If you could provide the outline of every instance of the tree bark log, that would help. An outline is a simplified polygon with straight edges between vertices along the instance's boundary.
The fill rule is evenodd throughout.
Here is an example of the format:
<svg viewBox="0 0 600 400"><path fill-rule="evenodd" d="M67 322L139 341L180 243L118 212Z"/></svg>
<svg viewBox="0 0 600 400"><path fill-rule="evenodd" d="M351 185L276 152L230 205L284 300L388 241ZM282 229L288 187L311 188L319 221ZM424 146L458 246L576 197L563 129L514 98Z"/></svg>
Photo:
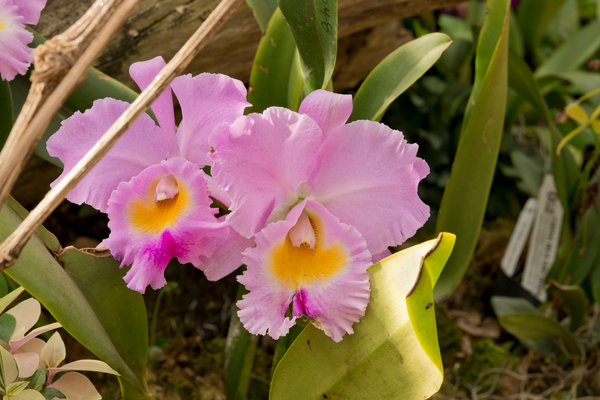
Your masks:
<svg viewBox="0 0 600 400"><path fill-rule="evenodd" d="M339 36L338 57L334 79L334 87L338 89L356 86L384 57L400 45L412 38L409 32L403 28L400 19L458 3L464 0L339 0ZM128 74L129 67L132 63L161 55L168 61L218 4L220 0L144 0L138 7L95 64L99 69L130 86L135 87ZM226 74L246 82L249 78L255 52L262 34L250 8L243 4L185 71L195 75L202 72L214 72ZM44 36L51 37L63 31L91 6L92 0L49 0L36 29Z"/></svg>

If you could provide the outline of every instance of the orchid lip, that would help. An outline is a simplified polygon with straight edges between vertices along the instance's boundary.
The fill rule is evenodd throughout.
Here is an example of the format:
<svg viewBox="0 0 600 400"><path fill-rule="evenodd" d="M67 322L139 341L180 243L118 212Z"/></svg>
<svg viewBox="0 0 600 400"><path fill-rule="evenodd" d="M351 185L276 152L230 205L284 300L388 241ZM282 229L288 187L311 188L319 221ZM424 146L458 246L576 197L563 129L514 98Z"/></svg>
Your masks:
<svg viewBox="0 0 600 400"><path fill-rule="evenodd" d="M307 212L304 210L295 225L290 229L289 234L289 238L292 243L295 247L305 246L309 246L313 251L317 241L314 229L309 219Z"/></svg>
<svg viewBox="0 0 600 400"><path fill-rule="evenodd" d="M173 199L179 192L179 187L176 179L172 173L160 180L156 188L154 202L156 203L163 200L169 199Z"/></svg>

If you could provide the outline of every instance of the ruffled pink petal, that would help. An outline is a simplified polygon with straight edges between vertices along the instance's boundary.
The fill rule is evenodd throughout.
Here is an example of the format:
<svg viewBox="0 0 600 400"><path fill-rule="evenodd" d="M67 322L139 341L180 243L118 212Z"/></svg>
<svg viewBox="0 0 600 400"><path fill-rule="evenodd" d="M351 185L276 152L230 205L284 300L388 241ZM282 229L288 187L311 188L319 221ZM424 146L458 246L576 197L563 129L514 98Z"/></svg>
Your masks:
<svg viewBox="0 0 600 400"><path fill-rule="evenodd" d="M246 100L247 91L242 82L224 75L204 73L192 78L191 74L181 76L174 79L171 84L181 106L183 117L177 132L177 141L182 157L201 167L212 164L212 160L208 156L210 149L208 139L213 130L221 123L231 123L237 118L243 115L244 109L250 105Z"/></svg>
<svg viewBox="0 0 600 400"><path fill-rule="evenodd" d="M210 197L220 202L229 209L231 206L231 199L228 193L219 187L216 181L212 176L205 174L204 177L207 182Z"/></svg>
<svg viewBox="0 0 600 400"><path fill-rule="evenodd" d="M172 92L170 85L154 102L151 106L161 128L166 136L169 146L169 155L177 157L179 153L175 139L176 129L174 113ZM158 56L151 60L135 63L130 66L129 72L131 77L142 91L146 89L155 77L166 64L162 57Z"/></svg>
<svg viewBox="0 0 600 400"><path fill-rule="evenodd" d="M319 165L309 183L312 190L310 199L317 201L323 205L342 222L353 226L364 236L371 254L381 253L389 246L399 245L414 234L425 222L429 216L429 207L419 199L417 192L418 183L429 173L429 168L425 161L416 157L418 146L414 144L408 144L404 139L402 133L377 122L367 121L356 121L340 128L330 134L319 151L318 159Z"/></svg>
<svg viewBox="0 0 600 400"><path fill-rule="evenodd" d="M286 219L269 225L255 236L257 247L245 251L247 271L237 279L250 291L238 304L240 318L246 328L253 334L268 334L274 338L286 334L297 317L306 316L336 342L340 341L345 333L353 333L352 325L364 315L370 296L368 268L371 264L371 256L366 247L366 242L355 228L342 223L318 203L304 200L292 210ZM292 247L288 234L297 221L304 208L315 229L317 241L313 251L308 246ZM293 301L293 318L285 318L285 312Z"/></svg>
<svg viewBox="0 0 600 400"><path fill-rule="evenodd" d="M66 199L78 204L86 203L103 212L107 210L109 197L121 182L126 182L150 166L159 163L167 157L168 147L164 134L148 115L142 114L109 151L69 194ZM55 186L93 146L127 108L129 103L109 98L94 101L93 107L83 113L77 112L71 117L62 122L62 126L47 142L48 151L51 156L60 158L65 167L63 173L51 186Z"/></svg>
<svg viewBox="0 0 600 400"><path fill-rule="evenodd" d="M199 268L204 272L208 280L212 281L216 281L228 275L240 267L243 263L243 254L244 250L255 245L254 239L248 239L242 236L233 229L229 229L228 236L217 238L215 242L215 251L210 258L201 257L201 263ZM225 217L220 217L219 221L225 221Z"/></svg>
<svg viewBox="0 0 600 400"><path fill-rule="evenodd" d="M12 0L0 0L0 76L3 80L8 81L12 80L18 74L22 75L26 73L30 65L33 60L32 51L27 45L33 41L33 34L25 29L25 18L19 12L17 5L13 5Z"/></svg>
<svg viewBox="0 0 600 400"><path fill-rule="evenodd" d="M241 234L246 237L250 237L263 228L267 220L275 208L281 205L293 206L299 199L297 192L299 185L307 180L313 167L318 149L324 139L321 129L310 117L281 108L274 107L268 109L262 114L253 114L237 119L233 124L219 126L210 138L212 157L215 163L211 171L220 187L230 195L232 200L231 212L228 216L228 223Z"/></svg>
<svg viewBox="0 0 600 400"><path fill-rule="evenodd" d="M18 14L24 17L23 24L36 25L38 22L40 17L40 13L46 5L46 0L12 0L12 3L18 6Z"/></svg>
<svg viewBox="0 0 600 400"><path fill-rule="evenodd" d="M326 136L332 131L345 124L352 112L352 96L337 94L321 89L312 92L303 100L299 108L299 113L308 115L319 125Z"/></svg>
<svg viewBox="0 0 600 400"><path fill-rule="evenodd" d="M116 259L122 261L121 266L133 264L124 278L129 288L143 293L149 284L155 290L167 284L163 273L170 259L176 256L181 264L191 263L198 268L200 264L200 257L210 257L214 252L216 238L228 235L228 227L214 217L216 210L209 207L211 203L202 171L196 166L181 158L174 158L148 168L131 180L120 185L110 198L108 208L110 236L99 245L108 248ZM161 179L172 174L176 178L180 192L173 198L154 203L154 198L156 187Z"/></svg>

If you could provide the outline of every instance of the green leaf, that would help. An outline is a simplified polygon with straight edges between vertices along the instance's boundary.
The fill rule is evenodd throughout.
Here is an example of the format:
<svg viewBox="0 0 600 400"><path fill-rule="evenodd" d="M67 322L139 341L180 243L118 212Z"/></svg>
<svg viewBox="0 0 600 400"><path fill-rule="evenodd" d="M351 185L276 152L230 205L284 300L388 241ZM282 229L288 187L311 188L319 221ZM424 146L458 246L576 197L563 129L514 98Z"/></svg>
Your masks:
<svg viewBox="0 0 600 400"><path fill-rule="evenodd" d="M13 104L11 91L9 83L0 79L0 149L3 147L5 142L8 137L13 125Z"/></svg>
<svg viewBox="0 0 600 400"><path fill-rule="evenodd" d="M401 46L389 55L375 67L361 85L354 99L353 110L348 122L362 119L379 121L391 103L427 71L439 58L453 41L447 36L440 33L431 33L407 43Z"/></svg>
<svg viewBox="0 0 600 400"><path fill-rule="evenodd" d="M124 399L141 399L148 398L145 380L145 365L147 346L147 323L145 309L142 297L139 293L127 289L122 279L125 271L118 269L118 263L109 257L98 257L83 253L73 248L67 250L60 258L62 265L49 253L44 244L37 236L33 236L23 250L17 263L5 272L41 302L72 336L119 373ZM5 239L23 220L8 207L3 207L0 213L0 241Z"/></svg>
<svg viewBox="0 0 600 400"><path fill-rule="evenodd" d="M35 371L35 372L28 380L29 383L27 387L30 389L36 390L43 386L46 381L46 376L44 368L40 368Z"/></svg>
<svg viewBox="0 0 600 400"><path fill-rule="evenodd" d="M277 9L270 20L266 33L261 40L255 57L250 79L250 89L247 100L253 105L247 112L261 113L267 108L273 106L285 107L294 111L298 109L302 88L302 80L300 69L299 57L293 36L279 9Z"/></svg>
<svg viewBox="0 0 600 400"><path fill-rule="evenodd" d="M14 382L8 385L7 389L6 390L8 396L17 396L27 387L28 383L28 382L24 381L20 381L18 382Z"/></svg>
<svg viewBox="0 0 600 400"><path fill-rule="evenodd" d="M478 45L476 80L467 108L463 124L464 132L456 153L451 173L442 198L436 229L439 232L451 232L457 235L456 247L434 290L436 298L450 294L462 278L468 266L476 246L483 220L498 157L503 128L506 105L508 65L508 18L510 7L510 1L506 0L488 2L489 12L486 17ZM504 24L499 31L495 25L499 21ZM486 71L480 71L484 66ZM497 34L494 38L491 33Z"/></svg>
<svg viewBox="0 0 600 400"><path fill-rule="evenodd" d="M535 48L539 43L546 27L550 22L566 0L523 0L519 6L518 13L519 18L524 41L527 48L531 50Z"/></svg>
<svg viewBox="0 0 600 400"><path fill-rule="evenodd" d="M570 326L570 330L573 331L577 330L583 322L589 304L584 290L580 286L566 285L561 285L553 280L549 280L550 286L560 297L569 310L571 319Z"/></svg>
<svg viewBox="0 0 600 400"><path fill-rule="evenodd" d="M278 341L273 358L273 362L271 372L271 378L272 378L279 363L283 358L293 343L306 327L306 323L303 321L299 321L297 320L295 325L291 327L287 335L280 338Z"/></svg>
<svg viewBox="0 0 600 400"><path fill-rule="evenodd" d="M538 341L549 338L555 338L563 340L566 349L574 356L581 356L581 347L571 332L555 320L545 316L525 299L499 296L493 296L491 302L493 307L498 317L498 320L502 327L517 338L529 340Z"/></svg>
<svg viewBox="0 0 600 400"><path fill-rule="evenodd" d="M506 0L487 0L487 6L488 10L484 22L478 41L475 63L475 78L473 87L465 113L461 130L461 140L465 136L465 132L470 123L470 119L475 107L476 102L486 101L489 94L481 95L480 93L485 82L489 86L497 77L489 77L489 72L492 68L495 74L503 75L506 73L498 71L499 67L503 70L506 63L505 58L508 58L509 27L510 5ZM501 97L505 99L505 94L501 93ZM507 103L504 99L501 103ZM500 62L502 65L496 65Z"/></svg>
<svg viewBox="0 0 600 400"><path fill-rule="evenodd" d="M68 98L64 104L64 108L71 112L79 111L83 112L92 107L94 101L98 99L109 97L131 103L137 98L138 94L128 87L118 81L91 66L86 78L73 92Z"/></svg>
<svg viewBox="0 0 600 400"><path fill-rule="evenodd" d="M63 393L58 390L54 388L43 388L40 393L43 395L46 400L53 400L54 398L65 399L66 399L66 397Z"/></svg>
<svg viewBox="0 0 600 400"><path fill-rule="evenodd" d="M3 342L8 343L11 337L14 332L16 325L16 321L15 317L9 314L5 313L5 314L0 315L0 338Z"/></svg>
<svg viewBox="0 0 600 400"><path fill-rule="evenodd" d="M600 47L600 19L589 23L578 32L572 36L556 50L552 54L544 63L537 68L534 75L538 78L566 73L576 70L586 62Z"/></svg>
<svg viewBox="0 0 600 400"><path fill-rule="evenodd" d="M7 350L0 346L0 387L6 391L10 384L14 382L18 377L18 366L15 359Z"/></svg>
<svg viewBox="0 0 600 400"><path fill-rule="evenodd" d="M258 341L258 336L250 334L243 326L237 314L240 309L235 306L231 317L225 350L224 381L226 398L229 400L246 400L248 387ZM249 292L240 284L237 291L236 302L241 299L243 295Z"/></svg>
<svg viewBox="0 0 600 400"><path fill-rule="evenodd" d="M19 287L0 299L0 313L4 312L8 307L19 295L25 291L24 287Z"/></svg>
<svg viewBox="0 0 600 400"><path fill-rule="evenodd" d="M15 397L11 397L11 400L45 400L49 398L45 397L44 396L44 395L36 390L30 389L24 389L19 395ZM66 398L65 396L61 397L55 396L53 397L49 397L50 400L54 400L56 397L61 398Z"/></svg>
<svg viewBox="0 0 600 400"><path fill-rule="evenodd" d="M515 53L520 57L524 57L525 53L524 44L523 34L521 30L517 15L512 9L510 14L509 31L510 31L509 38L509 45L510 51Z"/></svg>
<svg viewBox="0 0 600 400"><path fill-rule="evenodd" d="M270 392L270 400L363 399L375 400L382 399L410 399L421 400L429 397L439 390L443 379L440 351L438 345L433 302L432 288L453 247L454 235L443 233L438 238L409 248L393 255L372 266L369 270L371 277L371 298L364 317L353 325L354 334L345 336L338 344L311 324L298 336L275 370Z"/></svg>
<svg viewBox="0 0 600 400"><path fill-rule="evenodd" d="M40 226L36 231L36 235L40 238L49 249L55 252L59 252L62 248L58 240L55 235L54 235L43 226ZM29 212L11 196L6 199L6 203L20 218L25 219Z"/></svg>
<svg viewBox="0 0 600 400"><path fill-rule="evenodd" d="M277 0L246 0L246 2L253 11L255 17L262 31L264 32L267 30L267 26L273 14L278 7Z"/></svg>
<svg viewBox="0 0 600 400"><path fill-rule="evenodd" d="M299 52L305 96L315 90L327 88L335 66L337 46L338 0L279 0L279 6L284 17L291 30Z"/></svg>

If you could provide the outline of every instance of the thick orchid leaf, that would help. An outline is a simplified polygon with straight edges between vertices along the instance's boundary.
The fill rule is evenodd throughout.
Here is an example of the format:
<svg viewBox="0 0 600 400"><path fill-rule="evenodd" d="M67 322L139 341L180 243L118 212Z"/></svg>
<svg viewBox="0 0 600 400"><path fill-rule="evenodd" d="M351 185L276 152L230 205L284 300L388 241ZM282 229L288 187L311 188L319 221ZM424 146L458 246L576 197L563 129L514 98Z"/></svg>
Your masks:
<svg viewBox="0 0 600 400"><path fill-rule="evenodd" d="M436 298L450 294L458 284L466 271L476 246L484 216L497 161L503 129L507 94L508 56L508 34L510 1L506 0L488 1L489 9L479 41L476 68L486 67L485 71L477 70L474 89L468 104L463 125L464 131L455 156L450 176L443 195L436 228L438 232L451 232L457 235L456 247L434 290ZM495 25L499 20L504 24L499 31Z"/></svg>
<svg viewBox="0 0 600 400"><path fill-rule="evenodd" d="M0 150L6 141L11 130L13 125L13 104L11 90L9 83L0 79Z"/></svg>
<svg viewBox="0 0 600 400"><path fill-rule="evenodd" d="M115 348L143 385L141 389L145 389L145 374L147 358L148 336L147 316L143 296L139 293L127 288L123 278L126 271L119 268L119 262L115 261L108 253L94 255L70 247L58 258L71 273L73 280L81 290L92 309L108 335ZM123 372L116 368L106 359L99 357L124 377ZM133 385L137 382L129 380Z"/></svg>
<svg viewBox="0 0 600 400"><path fill-rule="evenodd" d="M371 298L364 317L353 326L355 333L344 337L341 342L335 343L320 330L310 325L299 335L276 368L271 386L270 400L363 399L377 400L382 399L421 400L429 397L439 390L443 379L443 374L434 313L432 288L452 250L455 238L453 234L443 233L437 238L394 254L369 268L371 279Z"/></svg>
<svg viewBox="0 0 600 400"><path fill-rule="evenodd" d="M255 17L262 31L265 32L272 16L278 6L277 0L246 0L246 2L253 11Z"/></svg>
<svg viewBox="0 0 600 400"><path fill-rule="evenodd" d="M544 315L525 299L499 296L493 296L491 302L501 326L517 338L534 341L539 341L550 338L559 339L563 341L565 347L570 354L574 356L581 356L581 347L571 332L565 327L555 320L544 316Z"/></svg>
<svg viewBox="0 0 600 400"><path fill-rule="evenodd" d="M262 113L266 108L273 106L284 107L296 111L299 105L302 88L302 77L300 71L299 57L293 35L278 8L271 18L266 32L261 40L255 57L250 79L250 90L248 96L248 100L252 105L248 112Z"/></svg>
<svg viewBox="0 0 600 400"><path fill-rule="evenodd" d="M56 236L49 231L42 225L36 230L36 234L44 243L49 249L55 252L59 252L61 250L61 246ZM6 199L6 203L20 218L24 219L28 215L28 211L11 196Z"/></svg>
<svg viewBox="0 0 600 400"><path fill-rule="evenodd" d="M291 30L299 52L305 96L317 89L324 89L328 86L335 66L337 47L338 0L279 0L279 6L284 17Z"/></svg>
<svg viewBox="0 0 600 400"><path fill-rule="evenodd" d="M46 142L52 134L54 134L60 127L63 120L69 117L69 113L62 108L52 119L49 124L34 151L36 155L58 167L62 168L63 166L62 162L57 158L51 157L46 150ZM14 80L10 82L13 99L14 108L13 110L15 119L17 118L26 100L31 84L27 77L18 75Z"/></svg>
<svg viewBox="0 0 600 400"><path fill-rule="evenodd" d="M509 37L509 45L510 51L515 53L520 57L524 57L525 54L523 34L521 30L519 21L516 12L511 9L509 27L510 32Z"/></svg>
<svg viewBox="0 0 600 400"><path fill-rule="evenodd" d="M430 33L401 46L389 55L375 67L361 85L354 99L353 106L353 112L348 121L353 121L361 119L379 121L391 103L427 71L439 58L452 42L451 38L441 33Z"/></svg>
<svg viewBox="0 0 600 400"><path fill-rule="evenodd" d="M518 10L518 14L524 41L528 49L534 49L539 43L546 27L565 2L565 0L523 0L520 4Z"/></svg>
<svg viewBox="0 0 600 400"><path fill-rule="evenodd" d="M128 289L122 279L125 271L118 269L118 263L109 257L98 257L71 249L60 256L61 265L47 249L43 242L37 236L33 236L23 250L17 263L5 272L41 302L72 336L100 358L121 374L120 380L124 399L149 399L145 382L145 371L147 340L147 321L142 295ZM0 212L0 241L5 239L23 220L5 205Z"/></svg>
<svg viewBox="0 0 600 400"><path fill-rule="evenodd" d="M507 62L508 54L510 10L510 1L502 0L488 0L487 3L488 12L486 13L484 23L479 37L476 51L475 66L475 78L472 91L468 101L463 120L461 131L461 142L464 137L472 115L476 107L476 103L486 102L490 93L480 94L484 83L489 87L499 76L493 77L488 73L493 70L495 74L505 75L505 72L500 72L499 69L503 71ZM506 98L506 94L501 94L502 98ZM506 104L506 99L501 102ZM480 115L476 111L474 115Z"/></svg>
<svg viewBox="0 0 600 400"><path fill-rule="evenodd" d="M8 307L19 295L25 291L24 287L19 287L0 299L0 313L4 312Z"/></svg>
<svg viewBox="0 0 600 400"><path fill-rule="evenodd" d="M562 300L569 310L571 319L570 326L570 330L573 331L577 330L583 322L589 303L584 290L580 286L566 285L561 285L551 279L550 284L551 288L558 293Z"/></svg>
<svg viewBox="0 0 600 400"><path fill-rule="evenodd" d="M258 336L250 334L243 326L240 319L236 313L240 310L236 305L233 310L230 322L225 349L224 380L226 398L229 400L243 400L247 398L247 392L256 350L258 343ZM240 283L236 298L236 302L241 299L243 295L249 293Z"/></svg>
<svg viewBox="0 0 600 400"><path fill-rule="evenodd" d="M600 47L600 19L589 23L576 33L570 37L557 49L552 54L543 64L539 66L535 72L535 77L538 78L566 73L576 70L592 57Z"/></svg>
<svg viewBox="0 0 600 400"><path fill-rule="evenodd" d="M288 350L296 339L302 332L305 328L307 323L304 321L297 321L295 325L291 327L287 335L280 338L278 341L273 358L273 362L271 370L271 379L279 363L283 358Z"/></svg>

